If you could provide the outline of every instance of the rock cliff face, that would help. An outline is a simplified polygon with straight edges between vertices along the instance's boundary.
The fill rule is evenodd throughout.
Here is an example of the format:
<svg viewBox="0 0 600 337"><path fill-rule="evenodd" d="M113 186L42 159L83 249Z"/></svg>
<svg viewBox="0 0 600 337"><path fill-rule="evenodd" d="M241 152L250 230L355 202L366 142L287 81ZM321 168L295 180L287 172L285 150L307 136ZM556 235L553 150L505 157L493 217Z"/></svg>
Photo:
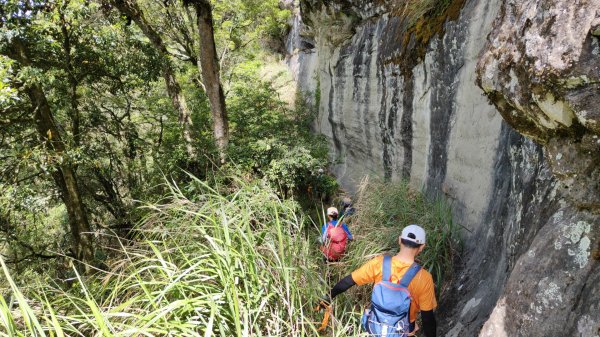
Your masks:
<svg viewBox="0 0 600 337"><path fill-rule="evenodd" d="M600 0L569 2L555 1L505 1L495 23L487 45L477 65L478 83L494 103L506 121L517 130L545 145L553 172L560 180L572 202L582 208L600 209L600 95L600 40Z"/></svg>
<svg viewBox="0 0 600 337"><path fill-rule="evenodd" d="M427 22L410 16L398 1L337 0L331 1L303 0L288 44L290 66L303 93L319 108L315 129L329 138L335 173L345 188L353 190L365 174L394 180L405 178L431 196L443 194L451 201L457 221L464 226L465 257L449 295L442 299L438 311L441 336L600 336L600 185L600 151L598 139L600 121L599 68L598 20L600 1L482 0L454 0Z"/></svg>

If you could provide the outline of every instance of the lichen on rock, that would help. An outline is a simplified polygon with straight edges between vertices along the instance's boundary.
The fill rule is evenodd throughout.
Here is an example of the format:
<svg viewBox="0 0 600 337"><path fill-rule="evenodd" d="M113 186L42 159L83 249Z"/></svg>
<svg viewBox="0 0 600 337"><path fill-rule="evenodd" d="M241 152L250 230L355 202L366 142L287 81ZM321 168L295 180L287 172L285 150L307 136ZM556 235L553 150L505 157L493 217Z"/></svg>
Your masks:
<svg viewBox="0 0 600 337"><path fill-rule="evenodd" d="M584 221L579 221L575 223L566 225L562 227L563 234L555 243L555 248L560 249L566 248L569 256L572 256L574 264L582 268L587 265L591 254L591 241L588 236L592 225Z"/></svg>
<svg viewBox="0 0 600 337"><path fill-rule="evenodd" d="M544 145L548 158L555 158L558 153L570 152L562 161L551 160L553 171L563 183L572 201L579 207L600 212L600 143L593 144L588 138L600 136L600 94L600 64L598 38L600 19L597 13L600 8L600 0L582 0L574 2L557 0L545 1L529 1L505 0L487 44L480 57L477 69L477 82L507 121L518 131Z"/></svg>

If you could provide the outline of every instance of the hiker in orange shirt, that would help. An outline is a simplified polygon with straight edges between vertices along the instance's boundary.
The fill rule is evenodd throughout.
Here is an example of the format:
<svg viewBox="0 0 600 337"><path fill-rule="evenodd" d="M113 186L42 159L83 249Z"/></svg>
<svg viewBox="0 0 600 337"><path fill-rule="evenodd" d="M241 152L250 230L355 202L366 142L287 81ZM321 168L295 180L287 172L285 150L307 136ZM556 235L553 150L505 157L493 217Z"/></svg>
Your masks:
<svg viewBox="0 0 600 337"><path fill-rule="evenodd" d="M425 231L419 225L410 225L404 228L399 239L400 251L394 256L377 256L341 280L331 289L330 294L321 300L320 307L327 307L333 298L353 286L374 283L371 308L366 310L362 322L363 329L373 336L405 337L414 335L417 329L416 324L417 313L421 313L424 335L428 337L436 337L436 323L434 310L437 306L432 275L426 270L421 268L415 261L415 257L422 252L425 246Z"/></svg>

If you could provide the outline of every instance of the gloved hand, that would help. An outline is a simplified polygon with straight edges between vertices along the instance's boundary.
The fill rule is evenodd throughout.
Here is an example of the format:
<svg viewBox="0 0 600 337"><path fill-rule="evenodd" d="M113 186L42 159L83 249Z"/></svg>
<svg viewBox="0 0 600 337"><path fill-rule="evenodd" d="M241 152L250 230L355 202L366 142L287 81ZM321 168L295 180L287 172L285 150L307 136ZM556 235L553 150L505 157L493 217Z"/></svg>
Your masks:
<svg viewBox="0 0 600 337"><path fill-rule="evenodd" d="M331 303L331 299L329 295L323 295L319 300L319 302L317 306L317 310L321 310L326 309L329 307Z"/></svg>

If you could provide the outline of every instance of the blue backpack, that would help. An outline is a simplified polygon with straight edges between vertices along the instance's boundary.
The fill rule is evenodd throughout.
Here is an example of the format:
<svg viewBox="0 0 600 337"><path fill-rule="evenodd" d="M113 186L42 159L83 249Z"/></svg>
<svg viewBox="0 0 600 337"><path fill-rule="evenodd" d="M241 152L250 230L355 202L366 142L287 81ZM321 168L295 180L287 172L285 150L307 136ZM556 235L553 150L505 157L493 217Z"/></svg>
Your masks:
<svg viewBox="0 0 600 337"><path fill-rule="evenodd" d="M409 316L411 297L408 286L414 277L421 268L417 263L413 263L403 276L399 284L391 282L391 256L384 256L382 268L382 280L374 286L371 299L371 310L367 309L363 315L362 320L362 328L372 336L387 337L408 337L411 330Z"/></svg>

